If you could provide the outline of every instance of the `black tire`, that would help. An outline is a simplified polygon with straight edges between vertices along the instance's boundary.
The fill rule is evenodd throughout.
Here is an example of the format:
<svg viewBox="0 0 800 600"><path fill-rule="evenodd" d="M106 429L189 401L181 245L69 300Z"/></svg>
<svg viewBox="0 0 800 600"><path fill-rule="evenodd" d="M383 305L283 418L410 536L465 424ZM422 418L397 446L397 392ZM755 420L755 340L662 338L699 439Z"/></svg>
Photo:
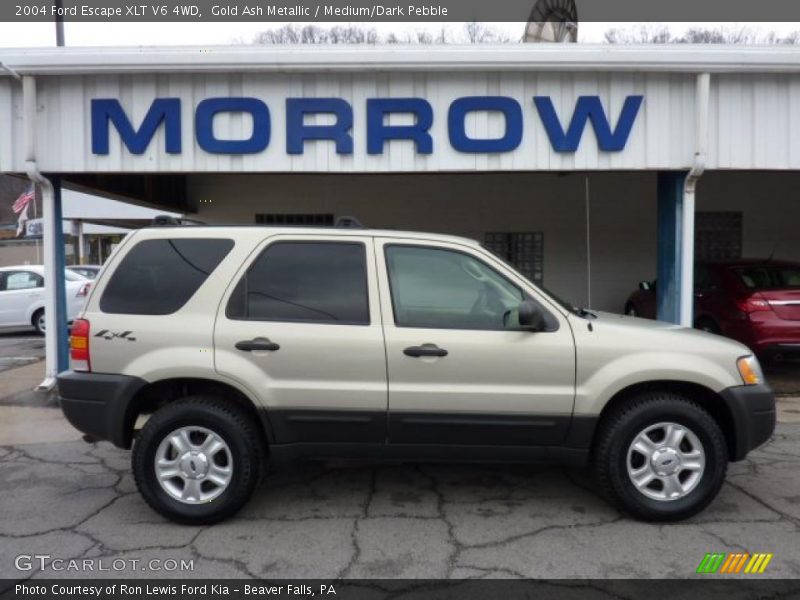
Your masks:
<svg viewBox="0 0 800 600"><path fill-rule="evenodd" d="M696 514L704 509L716 496L724 481L728 463L728 453L725 437L717 422L701 407L690 399L671 392L652 391L639 394L602 420L594 448L594 472L600 488L612 502L638 519L649 521L678 521ZM666 500L653 499L638 490L631 480L627 470L628 452L635 437L646 428L662 422L675 423L689 429L701 443L705 456L705 468L694 488L681 498Z"/></svg>
<svg viewBox="0 0 800 600"><path fill-rule="evenodd" d="M704 331L718 335L722 332L720 328L715 321L710 318L706 317L700 317L697 321L694 328Z"/></svg>
<svg viewBox="0 0 800 600"><path fill-rule="evenodd" d="M45 335L45 330L43 322L44 310L43 308L39 308L33 315L31 319L31 324L35 329L37 334L41 335Z"/></svg>
<svg viewBox="0 0 800 600"><path fill-rule="evenodd" d="M192 396L171 403L156 411L148 420L137 437L132 454L132 468L136 484L145 501L157 512L173 521L184 524L212 524L223 520L233 515L249 500L259 481L265 456L265 452L255 421L240 407L216 397ZM164 439L179 428L188 426L205 428L216 434L227 444L232 460L230 482L219 496L204 503L188 504L174 498L160 484L156 475L155 462L159 446Z"/></svg>
<svg viewBox="0 0 800 600"><path fill-rule="evenodd" d="M637 317L638 315L639 317L638 312L635 307L632 303L627 303L629 304L626 304L624 313L629 316Z"/></svg>

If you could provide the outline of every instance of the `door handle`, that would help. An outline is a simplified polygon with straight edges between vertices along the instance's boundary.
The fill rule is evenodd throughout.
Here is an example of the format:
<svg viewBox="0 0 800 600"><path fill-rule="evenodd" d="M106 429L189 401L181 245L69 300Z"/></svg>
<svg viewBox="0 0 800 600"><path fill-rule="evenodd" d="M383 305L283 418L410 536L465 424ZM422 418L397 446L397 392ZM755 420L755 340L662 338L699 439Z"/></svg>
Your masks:
<svg viewBox="0 0 800 600"><path fill-rule="evenodd" d="M256 338L251 340L246 340L240 341L235 344L236 349L249 352L254 351L276 351L280 349L280 346L266 338Z"/></svg>
<svg viewBox="0 0 800 600"><path fill-rule="evenodd" d="M420 346L412 346L404 349L403 351L405 355L412 357L422 357L426 356L441 357L447 356L448 352L446 349L440 348L433 344L424 344Z"/></svg>

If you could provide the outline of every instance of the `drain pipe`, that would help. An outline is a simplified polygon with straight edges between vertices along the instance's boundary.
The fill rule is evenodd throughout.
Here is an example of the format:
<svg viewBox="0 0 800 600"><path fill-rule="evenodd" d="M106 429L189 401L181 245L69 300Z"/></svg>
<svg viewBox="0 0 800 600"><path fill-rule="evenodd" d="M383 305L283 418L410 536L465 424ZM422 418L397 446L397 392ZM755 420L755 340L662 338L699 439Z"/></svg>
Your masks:
<svg viewBox="0 0 800 600"><path fill-rule="evenodd" d="M42 197L43 234L45 285L45 378L36 389L48 391L54 387L58 370L57 363L58 348L57 341L56 309L57 305L56 260L53 250L55 244L54 211L54 189L51 181L39 171L36 160L37 93L35 77L25 74L22 78L23 98L23 110L25 163L27 176L34 184L40 186Z"/></svg>
<svg viewBox="0 0 800 600"><path fill-rule="evenodd" d="M710 97L710 73L699 73L696 80L695 109L696 138L693 162L684 182L681 221L681 280L679 310L679 321L682 326L693 327L694 277L695 211L695 200L696 186L705 169L708 134L708 121Z"/></svg>

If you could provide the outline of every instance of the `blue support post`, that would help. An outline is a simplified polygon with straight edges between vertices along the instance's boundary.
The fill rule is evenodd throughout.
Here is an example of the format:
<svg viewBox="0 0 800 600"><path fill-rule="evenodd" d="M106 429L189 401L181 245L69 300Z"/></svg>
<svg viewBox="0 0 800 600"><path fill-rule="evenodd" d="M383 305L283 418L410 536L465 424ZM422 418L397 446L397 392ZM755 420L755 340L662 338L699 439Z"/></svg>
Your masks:
<svg viewBox="0 0 800 600"><path fill-rule="evenodd" d="M68 321L66 301L65 258L65 242L63 232L63 219L61 185L61 179L58 175L50 177L54 190L54 198L53 225L55 232L54 240L56 257L55 283L57 296L56 300L57 352L57 369L59 373L69 368L69 358Z"/></svg>
<svg viewBox="0 0 800 600"><path fill-rule="evenodd" d="M657 290L657 319L680 324L680 300L682 276L681 263L683 236L682 226L683 220L683 191L686 174L682 172L658 172L657 181Z"/></svg>

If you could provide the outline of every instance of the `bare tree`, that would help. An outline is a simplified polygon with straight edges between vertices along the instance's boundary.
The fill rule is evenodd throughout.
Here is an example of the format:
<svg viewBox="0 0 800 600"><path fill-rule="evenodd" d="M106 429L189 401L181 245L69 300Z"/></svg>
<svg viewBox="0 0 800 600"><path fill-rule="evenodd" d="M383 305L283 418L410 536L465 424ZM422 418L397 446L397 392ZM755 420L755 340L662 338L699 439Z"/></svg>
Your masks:
<svg viewBox="0 0 800 600"><path fill-rule="evenodd" d="M425 45L436 44L465 43L475 44L492 43L510 43L516 41L503 31L481 23L474 22L465 24L462 34L453 34L445 27L433 31L422 29L402 34L390 33L384 37L380 36L375 29L356 25L336 26L325 28L314 25L301 26L293 24L288 24L278 28L266 30L256 35L253 40L253 44L264 45L307 44L421 44Z"/></svg>
<svg viewBox="0 0 800 600"><path fill-rule="evenodd" d="M606 43L613 44L662 43L670 43L672 40L672 35L668 29L662 26L642 25L643 26L624 28L613 28L605 32L604 37Z"/></svg>
<svg viewBox="0 0 800 600"><path fill-rule="evenodd" d="M784 36L782 43L787 44L800 44L800 31L794 31Z"/></svg>
<svg viewBox="0 0 800 600"><path fill-rule="evenodd" d="M437 34L436 33L435 43L440 44L445 44L449 43L450 37L448 31L445 27L441 27Z"/></svg>
<svg viewBox="0 0 800 600"><path fill-rule="evenodd" d="M406 43L415 44L422 44L426 45L433 44L435 40L433 35L426 30L417 30L412 34L406 35Z"/></svg>
<svg viewBox="0 0 800 600"><path fill-rule="evenodd" d="M512 41L510 37L504 32L497 29L478 22L471 22L464 25L466 40L470 44L493 43L508 43Z"/></svg>
<svg viewBox="0 0 800 600"><path fill-rule="evenodd" d="M774 32L762 33L747 27L733 28L726 27L712 28L693 27L687 30L681 35L674 35L667 27L647 25L638 27L620 28L614 28L605 32L604 37L606 43L615 44L633 44L637 43L658 44L739 44L743 45L768 44L800 44L800 31L796 31L784 36L779 35Z"/></svg>
<svg viewBox="0 0 800 600"><path fill-rule="evenodd" d="M378 34L374 29L370 28L366 29L351 25L346 26L335 26L330 29L328 33L328 42L336 44L347 44L351 43L360 44L376 44L378 41Z"/></svg>
<svg viewBox="0 0 800 600"><path fill-rule="evenodd" d="M265 45L304 44L374 44L379 42L379 36L373 28L366 28L350 25L325 28L314 25L299 26L292 24L288 24L279 28L266 30L256 35L253 41L254 44Z"/></svg>

